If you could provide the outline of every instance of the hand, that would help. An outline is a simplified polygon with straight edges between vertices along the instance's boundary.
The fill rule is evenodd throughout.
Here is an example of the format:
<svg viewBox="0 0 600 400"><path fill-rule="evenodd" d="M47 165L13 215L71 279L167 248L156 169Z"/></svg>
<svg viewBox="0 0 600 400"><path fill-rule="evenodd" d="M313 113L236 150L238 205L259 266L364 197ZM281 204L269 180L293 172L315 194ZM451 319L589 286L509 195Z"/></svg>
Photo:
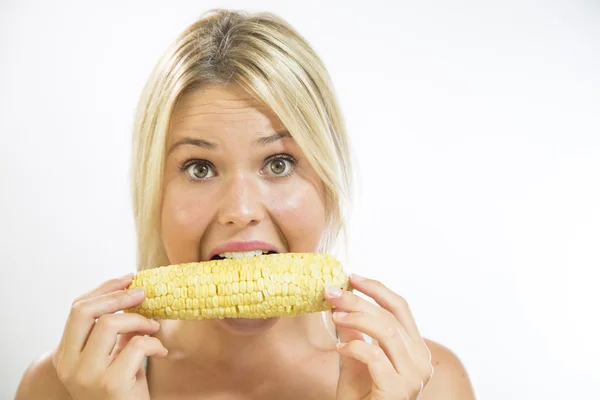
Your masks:
<svg viewBox="0 0 600 400"><path fill-rule="evenodd" d="M338 329L340 340L338 351L342 358L342 366L337 389L337 400L416 400L433 375L430 351L420 334L406 301L381 283L374 280L359 277L352 275L351 282L353 288L372 298L378 305L372 303L348 291L343 291L338 288L328 288L325 293L327 300L334 305L333 320ZM366 342L363 333L365 333L377 341L372 344Z"/></svg>
<svg viewBox="0 0 600 400"><path fill-rule="evenodd" d="M167 351L157 338L142 336L154 334L161 328L158 324L138 314L120 313L115 312L138 305L144 300L145 293L125 290L130 284L132 275L108 281L74 301L59 345L53 354L53 364L60 380L69 392L74 400L145 400L150 399L145 373L142 364L144 356L166 357Z"/></svg>

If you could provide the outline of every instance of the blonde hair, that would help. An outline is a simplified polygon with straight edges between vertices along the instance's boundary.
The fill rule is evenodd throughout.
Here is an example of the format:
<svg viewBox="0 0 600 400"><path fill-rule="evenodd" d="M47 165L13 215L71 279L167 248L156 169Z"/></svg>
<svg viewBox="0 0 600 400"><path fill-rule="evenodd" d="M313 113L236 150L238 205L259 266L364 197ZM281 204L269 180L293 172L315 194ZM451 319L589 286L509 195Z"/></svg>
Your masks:
<svg viewBox="0 0 600 400"><path fill-rule="evenodd" d="M169 264L160 236L160 216L162 197L162 178L166 141L172 112L182 94L203 86L235 85L245 90L273 111L295 140L323 182L328 226L317 251L329 252L341 233L346 237L346 215L350 204L351 182L350 151L345 128L328 73L321 60L305 39L281 18L271 13L253 13L214 9L186 28L161 57L144 87L138 106L134 124L131 171L133 206L138 245L137 269L141 270Z"/></svg>

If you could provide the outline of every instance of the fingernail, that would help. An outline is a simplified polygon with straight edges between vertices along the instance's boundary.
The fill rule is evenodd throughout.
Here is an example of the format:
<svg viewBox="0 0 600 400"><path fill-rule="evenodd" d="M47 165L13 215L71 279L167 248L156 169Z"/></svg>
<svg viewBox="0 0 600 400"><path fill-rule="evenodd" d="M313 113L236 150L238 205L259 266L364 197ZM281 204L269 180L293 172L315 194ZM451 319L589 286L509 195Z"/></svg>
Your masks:
<svg viewBox="0 0 600 400"><path fill-rule="evenodd" d="M333 315L335 319L340 320L344 318L347 314L347 312L337 311L336 311Z"/></svg>
<svg viewBox="0 0 600 400"><path fill-rule="evenodd" d="M127 280L132 279L134 275L133 273L128 273L130 274L127 274L121 277L120 279Z"/></svg>
<svg viewBox="0 0 600 400"><path fill-rule="evenodd" d="M365 278L356 274L353 273L351 277L351 279L355 280L356 281L361 281L365 280Z"/></svg>
<svg viewBox="0 0 600 400"><path fill-rule="evenodd" d="M338 342L336 345L336 346L338 349L343 347L346 346L346 343Z"/></svg>
<svg viewBox="0 0 600 400"><path fill-rule="evenodd" d="M144 291L144 289L140 287L141 288L136 288L129 291L129 295L132 296L137 297L143 295Z"/></svg>
<svg viewBox="0 0 600 400"><path fill-rule="evenodd" d="M160 326L159 322L153 319L148 320L150 321L150 323L156 326Z"/></svg>
<svg viewBox="0 0 600 400"><path fill-rule="evenodd" d="M342 294L343 293L341 289L337 287L332 286L328 286L326 289L327 292L329 296L334 297L340 297Z"/></svg>

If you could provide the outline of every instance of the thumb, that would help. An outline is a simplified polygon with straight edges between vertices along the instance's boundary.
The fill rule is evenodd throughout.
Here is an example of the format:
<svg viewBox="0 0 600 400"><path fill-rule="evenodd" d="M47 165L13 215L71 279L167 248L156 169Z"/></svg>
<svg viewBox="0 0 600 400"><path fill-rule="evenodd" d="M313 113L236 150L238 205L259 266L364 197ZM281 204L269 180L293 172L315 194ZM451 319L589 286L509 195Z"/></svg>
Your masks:
<svg viewBox="0 0 600 400"><path fill-rule="evenodd" d="M141 332L129 332L127 333L119 334L115 345L110 355L110 362L112 363L121 352L127 345L132 338L139 335L144 336L145 334ZM146 382L146 372L144 366L142 364L136 374L136 382Z"/></svg>
<svg viewBox="0 0 600 400"><path fill-rule="evenodd" d="M363 382L366 377L367 381L370 377L367 365L353 358L341 355L341 368L337 391L339 399L346 399L363 398L367 394L363 392L365 388L371 388L369 382ZM348 343L355 340L365 341L364 335L360 332L356 330L337 326L337 329L341 343Z"/></svg>
<svg viewBox="0 0 600 400"><path fill-rule="evenodd" d="M129 332L127 333L118 334L116 342L114 346L110 355L110 362L112 362L119 354L125 347L134 336L139 335L144 333L134 332Z"/></svg>

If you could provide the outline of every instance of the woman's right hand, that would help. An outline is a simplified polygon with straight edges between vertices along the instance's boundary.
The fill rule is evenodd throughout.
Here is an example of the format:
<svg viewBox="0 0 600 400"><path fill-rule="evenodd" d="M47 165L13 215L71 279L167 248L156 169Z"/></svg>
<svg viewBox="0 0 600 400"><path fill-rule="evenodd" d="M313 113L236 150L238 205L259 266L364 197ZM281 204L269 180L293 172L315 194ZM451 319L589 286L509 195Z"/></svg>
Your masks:
<svg viewBox="0 0 600 400"><path fill-rule="evenodd" d="M150 398L145 372L142 365L145 356L165 357L168 351L157 338L142 336L155 334L160 328L159 324L138 314L114 313L138 305L144 300L145 295L142 290L127 290L132 278L131 274L122 278L108 281L74 301L60 342L53 356L53 363L59 378L74 400L146 400Z"/></svg>

